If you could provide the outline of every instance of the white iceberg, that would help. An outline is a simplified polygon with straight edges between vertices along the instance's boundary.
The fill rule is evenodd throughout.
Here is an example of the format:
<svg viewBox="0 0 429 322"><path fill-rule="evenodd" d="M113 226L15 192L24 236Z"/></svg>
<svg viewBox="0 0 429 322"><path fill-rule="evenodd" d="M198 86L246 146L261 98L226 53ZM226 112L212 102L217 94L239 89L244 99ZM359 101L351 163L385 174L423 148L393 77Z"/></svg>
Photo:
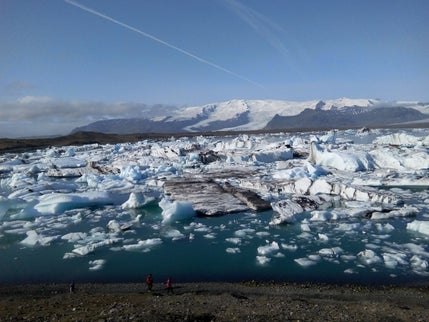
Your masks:
<svg viewBox="0 0 429 322"><path fill-rule="evenodd" d="M406 228L409 230L415 231L426 235L429 235L429 221L425 221L415 220L407 224Z"/></svg>
<svg viewBox="0 0 429 322"><path fill-rule="evenodd" d="M163 198L159 203L159 205L162 209L162 216L163 218L162 223L171 223L176 221L180 221L187 220L193 218L196 214L192 206L192 202L182 201L173 201L167 198Z"/></svg>

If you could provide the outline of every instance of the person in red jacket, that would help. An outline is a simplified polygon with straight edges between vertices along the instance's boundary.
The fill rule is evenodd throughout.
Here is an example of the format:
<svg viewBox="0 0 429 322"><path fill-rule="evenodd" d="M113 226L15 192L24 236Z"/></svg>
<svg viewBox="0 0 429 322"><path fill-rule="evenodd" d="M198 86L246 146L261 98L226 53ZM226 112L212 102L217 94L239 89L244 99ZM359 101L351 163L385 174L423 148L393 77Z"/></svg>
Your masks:
<svg viewBox="0 0 429 322"><path fill-rule="evenodd" d="M171 277L168 277L167 281L166 282L166 287L167 293L171 293L170 292L173 294L172 280Z"/></svg>

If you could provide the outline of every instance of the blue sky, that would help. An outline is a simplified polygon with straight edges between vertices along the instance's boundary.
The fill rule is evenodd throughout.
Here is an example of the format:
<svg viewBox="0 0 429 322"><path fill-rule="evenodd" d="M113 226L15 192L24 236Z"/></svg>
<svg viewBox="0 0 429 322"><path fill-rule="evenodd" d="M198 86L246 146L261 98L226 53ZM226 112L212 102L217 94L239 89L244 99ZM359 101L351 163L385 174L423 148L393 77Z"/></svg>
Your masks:
<svg viewBox="0 0 429 322"><path fill-rule="evenodd" d="M74 4L60 0L0 0L0 126L0 136L5 136L19 124L39 126L48 113L56 122L57 128L50 127L49 131L68 132L74 124L85 124L100 117L116 117L120 111L123 115L134 116L140 113L144 104L199 105L236 98L303 100L344 97L359 98L380 98L386 100L412 100L429 101L429 1L423 0L151 0L79 0ZM92 14L76 4L91 8Z"/></svg>

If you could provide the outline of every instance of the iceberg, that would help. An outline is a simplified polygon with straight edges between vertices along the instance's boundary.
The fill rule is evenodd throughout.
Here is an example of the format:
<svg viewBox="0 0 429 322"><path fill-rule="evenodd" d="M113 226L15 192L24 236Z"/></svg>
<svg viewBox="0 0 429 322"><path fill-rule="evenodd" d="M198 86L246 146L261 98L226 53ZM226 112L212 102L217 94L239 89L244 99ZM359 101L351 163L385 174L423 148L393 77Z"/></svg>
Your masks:
<svg viewBox="0 0 429 322"><path fill-rule="evenodd" d="M121 207L123 209L134 209L139 208L144 206L148 203L154 200L155 199L146 198L142 193L132 192L131 192L129 197L127 201L122 204Z"/></svg>
<svg viewBox="0 0 429 322"><path fill-rule="evenodd" d="M418 232L422 234L429 235L429 221L425 221L415 220L407 224L406 228L409 230Z"/></svg>
<svg viewBox="0 0 429 322"><path fill-rule="evenodd" d="M257 250L258 254L262 256L265 256L270 255L275 252L279 250L280 248L277 242L273 241L272 243L267 245L258 247Z"/></svg>
<svg viewBox="0 0 429 322"><path fill-rule="evenodd" d="M127 251L139 251L146 252L150 251L154 247L163 243L161 239L159 238L150 238L152 239L140 240L135 244L123 245L122 248Z"/></svg>
<svg viewBox="0 0 429 322"><path fill-rule="evenodd" d="M192 206L192 202L180 201L173 201L167 198L163 198L158 205L162 208L162 216L163 218L162 223L171 223L176 221L180 221L187 220L193 218L196 214Z"/></svg>
<svg viewBox="0 0 429 322"><path fill-rule="evenodd" d="M23 240L20 243L27 246L47 246L51 244L54 241L60 238L60 236L59 235L51 236L46 236L39 234L34 230L27 231L27 237Z"/></svg>
<svg viewBox="0 0 429 322"><path fill-rule="evenodd" d="M110 205L114 203L110 194L107 192L87 191L89 192L63 194L65 193L53 193L41 196L39 202L33 207L37 212L43 215L51 215L61 213L67 210L89 207Z"/></svg>
<svg viewBox="0 0 429 322"><path fill-rule="evenodd" d="M323 149L320 145L315 142L311 142L310 153L308 160L313 163L319 166L326 166L334 169L353 172L371 170L375 169L373 158L367 153L347 152L337 151L333 152Z"/></svg>

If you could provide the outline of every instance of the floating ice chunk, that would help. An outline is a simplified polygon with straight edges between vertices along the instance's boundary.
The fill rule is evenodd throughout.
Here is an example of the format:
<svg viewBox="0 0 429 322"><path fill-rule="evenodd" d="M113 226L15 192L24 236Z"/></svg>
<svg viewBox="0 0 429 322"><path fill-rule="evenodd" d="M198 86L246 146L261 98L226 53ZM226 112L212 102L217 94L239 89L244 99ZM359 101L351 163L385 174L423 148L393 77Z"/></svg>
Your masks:
<svg viewBox="0 0 429 322"><path fill-rule="evenodd" d="M387 268L395 269L396 268L398 264L405 265L407 265L407 263L406 259L407 255L403 253L384 253L382 254L384 263Z"/></svg>
<svg viewBox="0 0 429 322"><path fill-rule="evenodd" d="M62 157L53 160L53 165L57 168L63 169L64 168L77 168L84 167L88 164L87 163L85 160L77 159L79 158L67 157Z"/></svg>
<svg viewBox="0 0 429 322"><path fill-rule="evenodd" d="M257 250L259 255L263 255L265 256L270 255L275 252L279 250L280 248L277 242L273 241L272 243L267 245L258 247Z"/></svg>
<svg viewBox="0 0 429 322"><path fill-rule="evenodd" d="M285 223L292 222L296 221L296 215L305 211L313 210L317 208L322 204L322 200L317 196L312 196L296 195L292 197L292 200L284 200L277 202L271 204L273 209L276 213L272 219L269 224L272 225Z"/></svg>
<svg viewBox="0 0 429 322"><path fill-rule="evenodd" d="M294 180L302 178L308 178L315 179L319 177L327 174L328 172L322 168L318 166L313 165L306 160L303 167L295 167L291 169L281 170L274 173L273 176L274 179L283 180Z"/></svg>
<svg viewBox="0 0 429 322"><path fill-rule="evenodd" d="M216 234L214 233L210 233L206 234L202 237L209 239L214 239L216 238Z"/></svg>
<svg viewBox="0 0 429 322"><path fill-rule="evenodd" d="M357 152L353 153L341 152L343 151L332 152L324 150L316 143L312 141L310 150L309 161L317 165L323 166L327 166L338 170L355 172L360 171L370 170L374 169L374 162L371 156L367 153L359 153Z"/></svg>
<svg viewBox="0 0 429 322"><path fill-rule="evenodd" d="M280 150L267 150L255 152L252 155L252 160L255 161L265 163L271 163L277 161L281 161L288 160L293 158L293 153L292 149L288 149L284 150L278 149Z"/></svg>
<svg viewBox="0 0 429 322"><path fill-rule="evenodd" d="M389 135L378 137L373 141L374 144L385 145L397 145L401 146L412 147L416 145L420 140L421 142L421 138L416 137L405 133L394 133Z"/></svg>
<svg viewBox="0 0 429 322"><path fill-rule="evenodd" d="M394 230L395 230L394 226L393 226L389 223L384 224L384 225L380 223L376 223L375 225L378 231L385 233L388 233L393 231Z"/></svg>
<svg viewBox="0 0 429 322"><path fill-rule="evenodd" d="M71 147L68 147L64 153L64 156L70 157L74 157L76 154L75 148Z"/></svg>
<svg viewBox="0 0 429 322"><path fill-rule="evenodd" d="M301 231L306 232L311 232L311 230L310 226L306 223L302 223L301 226Z"/></svg>
<svg viewBox="0 0 429 322"><path fill-rule="evenodd" d="M429 221L423 221L415 220L412 222L407 224L406 228L409 230L415 231L426 235L429 235Z"/></svg>
<svg viewBox="0 0 429 322"><path fill-rule="evenodd" d="M310 178L305 177L296 181L294 185L296 193L301 194L303 195L307 193L313 182L312 181Z"/></svg>
<svg viewBox="0 0 429 322"><path fill-rule="evenodd" d="M137 244L133 244L127 245L122 246L124 250L129 251L141 251L146 252L150 251L153 247L157 246L163 243L161 239L159 238L153 238L151 239L143 240L139 240Z"/></svg>
<svg viewBox="0 0 429 322"><path fill-rule="evenodd" d="M255 232L255 229L249 228L246 228L235 231L234 233L237 237L244 238L251 238L254 237L249 235L252 234Z"/></svg>
<svg viewBox="0 0 429 322"><path fill-rule="evenodd" d="M313 255L309 255L308 258L313 261L317 262L321 260L321 256L317 254L311 254Z"/></svg>
<svg viewBox="0 0 429 322"><path fill-rule="evenodd" d="M264 237L272 235L268 232L266 231L260 231L262 232L258 232L255 234L259 237Z"/></svg>
<svg viewBox="0 0 429 322"><path fill-rule="evenodd" d="M265 256L256 256L256 258L258 262L260 265L264 265L268 264L271 260L272 259Z"/></svg>
<svg viewBox="0 0 429 322"><path fill-rule="evenodd" d="M107 226L111 231L116 232L120 232L121 230L119 222L118 222L115 220L110 220L107 225Z"/></svg>
<svg viewBox="0 0 429 322"><path fill-rule="evenodd" d="M111 238L97 242L91 243L87 245L78 247L74 249L73 250L72 252L78 255L83 256L84 256L93 252L97 249L102 247L105 246L117 243L123 240L122 238Z"/></svg>
<svg viewBox="0 0 429 322"><path fill-rule="evenodd" d="M68 252L63 255L63 259L70 259L78 257L79 256L75 253L72 253Z"/></svg>
<svg viewBox="0 0 429 322"><path fill-rule="evenodd" d="M319 250L318 253L322 256L334 257L338 257L339 255L343 253L343 249L339 247L334 247L332 248L324 248Z"/></svg>
<svg viewBox="0 0 429 322"><path fill-rule="evenodd" d="M318 179L314 181L309 191L310 195L325 194L330 194L332 191L332 185L325 180L323 179Z"/></svg>
<svg viewBox="0 0 429 322"><path fill-rule="evenodd" d="M237 245L240 245L241 243L241 239L239 238L226 238L225 240L230 243Z"/></svg>
<svg viewBox="0 0 429 322"><path fill-rule="evenodd" d="M407 217L416 215L418 213L418 209L415 207L410 206L406 206L399 209L395 209L388 212L373 212L371 215L371 219L377 220L381 219L385 219L399 217Z"/></svg>
<svg viewBox="0 0 429 322"><path fill-rule="evenodd" d="M165 159L177 160L179 158L185 155L184 150L181 148L170 147L158 145L159 144L153 144L151 148L151 156L154 157Z"/></svg>
<svg viewBox="0 0 429 322"><path fill-rule="evenodd" d="M227 247L226 252L232 254L236 254L241 252L240 249L241 248L228 248Z"/></svg>
<svg viewBox="0 0 429 322"><path fill-rule="evenodd" d="M429 266L428 261L424 259L419 256L415 255L413 255L410 260L413 271L418 274L421 275L429 276L429 274L427 271L427 270Z"/></svg>
<svg viewBox="0 0 429 322"><path fill-rule="evenodd" d="M295 244L288 244L282 243L281 245L282 249L290 251L296 251L298 248L299 247Z"/></svg>
<svg viewBox="0 0 429 322"><path fill-rule="evenodd" d="M429 254L422 245L418 245L413 243L407 243L402 245L400 245L412 252L413 254L429 258Z"/></svg>
<svg viewBox="0 0 429 322"><path fill-rule="evenodd" d="M378 167L388 169L394 169L398 171L403 172L409 170L425 170L429 168L429 154L425 151L417 151L413 149L407 150L406 151L400 150L383 148L371 151L370 153L376 163Z"/></svg>
<svg viewBox="0 0 429 322"><path fill-rule="evenodd" d="M132 227L132 223L128 223L120 224L118 221L114 220L110 220L107 225L107 226L111 231L116 232L116 233L125 231L129 229Z"/></svg>
<svg viewBox="0 0 429 322"><path fill-rule="evenodd" d="M306 267L308 267L317 264L317 261L312 260L306 257L302 257L304 258L300 258L293 260L301 266Z"/></svg>
<svg viewBox="0 0 429 322"><path fill-rule="evenodd" d="M87 233L83 232L74 232L66 234L61 237L62 240L65 240L70 243L73 243L83 239L87 238Z"/></svg>
<svg viewBox="0 0 429 322"><path fill-rule="evenodd" d="M121 177L131 182L135 182L139 181L143 177L139 167L135 165L130 165L132 166L124 166L120 168L120 177Z"/></svg>
<svg viewBox="0 0 429 322"><path fill-rule="evenodd" d="M270 222L270 225L276 225L284 223L292 223L296 221L295 215L303 212L305 210L299 204L293 201L288 199L273 203L271 205L273 209L277 214Z"/></svg>
<svg viewBox="0 0 429 322"><path fill-rule="evenodd" d="M422 170L429 169L429 155L426 151L424 152L417 152L413 151L412 153L404 158L403 163L405 167L410 169L417 170Z"/></svg>
<svg viewBox="0 0 429 322"><path fill-rule="evenodd" d="M337 131L334 130L330 131L326 134L322 136L319 137L319 141L323 143L334 144L335 144L336 138L336 132Z"/></svg>
<svg viewBox="0 0 429 322"><path fill-rule="evenodd" d="M102 269L106 262L106 260L102 259L96 259L98 260L93 260L89 261L89 266L90 264L89 270L94 271L96 271Z"/></svg>
<svg viewBox="0 0 429 322"><path fill-rule="evenodd" d="M2 220L8 210L13 207L14 203L15 203L13 200L6 198L2 196L0 196L0 221Z"/></svg>
<svg viewBox="0 0 429 322"><path fill-rule="evenodd" d="M165 223L173 223L171 222L186 220L195 217L195 212L192 206L192 202L180 201L171 201L170 199L164 198L160 201L159 206L163 209L162 214L163 219L162 222Z"/></svg>
<svg viewBox="0 0 429 322"><path fill-rule="evenodd" d="M361 226L361 224L359 223L341 223L336 226L335 230L344 231L358 231Z"/></svg>
<svg viewBox="0 0 429 322"><path fill-rule="evenodd" d="M354 269L350 268L343 271L345 272L343 273L348 274L357 274L357 273Z"/></svg>
<svg viewBox="0 0 429 322"><path fill-rule="evenodd" d="M148 199L141 193L131 192L129 197L127 201L122 204L121 207L123 209L134 209L142 207L154 199Z"/></svg>
<svg viewBox="0 0 429 322"><path fill-rule="evenodd" d="M53 193L41 196L38 204L34 207L39 213L44 215L61 213L67 210L89 207L96 206L102 206L110 204L113 204L113 200L108 192L88 191L89 192L64 194L62 193Z"/></svg>
<svg viewBox="0 0 429 322"><path fill-rule="evenodd" d="M180 232L179 230L174 229L170 229L166 231L162 234L167 238L171 238L173 241L178 240L185 238L185 235Z"/></svg>
<svg viewBox="0 0 429 322"><path fill-rule="evenodd" d="M324 242L329 240L329 238L326 234L320 233L318 233L319 240Z"/></svg>
<svg viewBox="0 0 429 322"><path fill-rule="evenodd" d="M194 230L198 228L207 228L207 226L201 223L193 222L192 221L189 225L185 225L184 228L186 230Z"/></svg>
<svg viewBox="0 0 429 322"><path fill-rule="evenodd" d="M50 245L51 242L59 238L60 237L59 235L53 236L44 236L40 234L38 234L35 230L31 230L26 233L27 237L19 243L29 246L35 246L39 245L42 246L46 246Z"/></svg>
<svg viewBox="0 0 429 322"><path fill-rule="evenodd" d="M360 260L367 265L371 265L374 264L379 263L382 261L380 257L372 250L370 249L366 249L366 250L359 252L357 255Z"/></svg>
<svg viewBox="0 0 429 322"><path fill-rule="evenodd" d="M308 220L313 221L319 221L324 222L332 219L332 217L333 217L331 212L323 210L322 211L316 210L315 210L311 212L311 218Z"/></svg>

